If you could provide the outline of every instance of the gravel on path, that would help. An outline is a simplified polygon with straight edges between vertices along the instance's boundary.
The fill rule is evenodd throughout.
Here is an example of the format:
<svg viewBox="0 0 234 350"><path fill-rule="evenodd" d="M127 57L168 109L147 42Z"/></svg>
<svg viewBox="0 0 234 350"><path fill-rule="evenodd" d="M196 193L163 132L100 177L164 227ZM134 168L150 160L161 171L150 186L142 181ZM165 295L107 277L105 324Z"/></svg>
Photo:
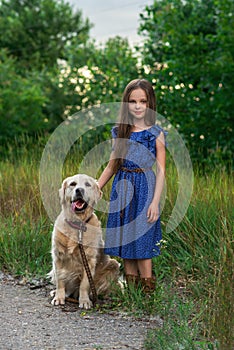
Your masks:
<svg viewBox="0 0 234 350"><path fill-rule="evenodd" d="M144 349L144 340L149 329L153 329L162 325L158 317L138 319L116 311L107 311L102 312L99 310L86 311L79 309L77 305L69 303L64 307L51 305L48 287L32 289L25 285L20 285L13 279L0 277L0 350L66 350L79 349L88 350L110 350L114 349L123 350L136 350Z"/></svg>

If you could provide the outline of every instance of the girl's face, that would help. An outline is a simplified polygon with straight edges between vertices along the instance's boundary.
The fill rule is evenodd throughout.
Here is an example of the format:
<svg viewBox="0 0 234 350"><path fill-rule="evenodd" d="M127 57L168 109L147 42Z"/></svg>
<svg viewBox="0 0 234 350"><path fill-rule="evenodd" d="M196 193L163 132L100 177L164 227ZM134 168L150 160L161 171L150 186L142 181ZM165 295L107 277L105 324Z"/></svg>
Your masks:
<svg viewBox="0 0 234 350"><path fill-rule="evenodd" d="M146 110L148 106L148 103L146 94L144 90L140 88L136 88L138 89L133 90L130 95L129 97L128 106L129 113L135 118L138 119L143 119L145 116Z"/></svg>

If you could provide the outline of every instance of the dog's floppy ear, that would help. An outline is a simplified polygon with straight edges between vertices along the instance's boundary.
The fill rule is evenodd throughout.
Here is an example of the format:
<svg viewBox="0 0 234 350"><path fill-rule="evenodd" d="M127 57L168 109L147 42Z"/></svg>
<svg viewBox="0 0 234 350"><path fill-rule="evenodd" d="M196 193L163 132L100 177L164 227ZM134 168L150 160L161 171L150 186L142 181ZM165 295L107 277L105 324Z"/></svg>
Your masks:
<svg viewBox="0 0 234 350"><path fill-rule="evenodd" d="M62 186L59 190L59 195L61 204L65 202L65 191L67 187L67 179L65 179L62 184Z"/></svg>

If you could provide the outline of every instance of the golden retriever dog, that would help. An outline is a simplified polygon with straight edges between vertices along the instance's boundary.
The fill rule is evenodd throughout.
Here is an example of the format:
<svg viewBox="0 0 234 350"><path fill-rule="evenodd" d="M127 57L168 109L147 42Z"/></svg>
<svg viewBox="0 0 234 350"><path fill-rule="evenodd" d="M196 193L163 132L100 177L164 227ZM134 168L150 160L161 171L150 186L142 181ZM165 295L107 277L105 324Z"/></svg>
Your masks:
<svg viewBox="0 0 234 350"><path fill-rule="evenodd" d="M90 298L90 287L88 278L84 268L83 263L78 244L78 230L70 226L68 222L80 222L85 223L86 228L86 232L83 232L83 245L92 277L96 288L97 294L108 294L113 283L118 283L119 269L119 265L117 261L104 254L103 250L104 246L100 222L94 212L94 206L101 197L102 194L95 179L84 174L77 174L64 180L61 188L59 192L62 210L55 222L52 237L52 255L53 267L49 275L52 281L56 286L55 290L50 293L53 298L51 303L54 305L65 304L65 297L79 298L79 307L87 309L91 308L93 304Z"/></svg>

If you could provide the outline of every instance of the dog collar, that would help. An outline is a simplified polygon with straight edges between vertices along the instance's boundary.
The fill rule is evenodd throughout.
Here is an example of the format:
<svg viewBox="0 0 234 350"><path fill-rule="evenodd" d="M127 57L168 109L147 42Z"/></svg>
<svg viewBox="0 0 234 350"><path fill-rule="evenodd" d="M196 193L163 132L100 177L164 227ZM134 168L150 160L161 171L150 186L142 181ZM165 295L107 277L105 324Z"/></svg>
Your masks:
<svg viewBox="0 0 234 350"><path fill-rule="evenodd" d="M78 220L72 221L65 219L65 220L69 225L70 226L78 230L80 230L84 232L86 232L87 228L86 225L90 220L92 215L91 214L90 218L88 218L85 222L83 221Z"/></svg>

